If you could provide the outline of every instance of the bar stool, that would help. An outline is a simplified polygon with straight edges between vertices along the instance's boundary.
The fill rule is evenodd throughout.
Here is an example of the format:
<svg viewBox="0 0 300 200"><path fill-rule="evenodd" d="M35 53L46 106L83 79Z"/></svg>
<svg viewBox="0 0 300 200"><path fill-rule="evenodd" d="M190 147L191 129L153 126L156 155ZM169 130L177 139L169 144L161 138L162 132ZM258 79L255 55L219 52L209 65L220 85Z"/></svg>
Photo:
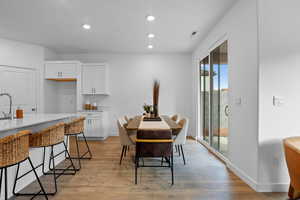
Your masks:
<svg viewBox="0 0 300 200"><path fill-rule="evenodd" d="M70 122L65 124L65 135L67 138L67 143L69 140L69 136L75 136L76 145L77 153L77 157L69 157L69 159L77 159L78 165L79 165L76 169L78 172L81 168L81 159L90 159L92 158L92 154L91 152L85 136L84 133L84 123L85 117L80 117L75 119ZM80 154L78 140L78 136L81 135L82 135L83 139L84 139L87 150L86 152L81 155ZM84 157L88 154L90 155L88 157Z"/></svg>
<svg viewBox="0 0 300 200"><path fill-rule="evenodd" d="M45 194L50 195L55 195L57 192L57 179L62 175L75 175L76 171L72 159L70 161L70 165L65 168L60 169L64 171L60 172L57 171L61 171L55 167L55 158L65 152L69 155L69 153L66 145L64 141L64 123L59 123L57 124L30 135L29 139L29 143L31 148L43 148L43 162L35 167L34 168L36 169L40 167L42 167L42 171L44 175L51 175L53 176L54 188L54 192L48 192ZM46 148L50 147L49 170L48 172L45 172ZM54 147L59 146L57 145L63 144L64 148L64 150L58 154L54 155ZM21 179L24 175L24 174L19 177L18 176L19 171L19 167L18 165L15 183L17 185L17 181ZM66 173L64 172L68 170L72 167L74 172L70 173ZM17 195L27 195L29 194L24 194L16 193L14 187L14 194ZM51 166L52 163L52 168Z"/></svg>
<svg viewBox="0 0 300 200"><path fill-rule="evenodd" d="M16 134L9 136L0 139L0 167L1 171L0 180L0 191L2 191L2 183L3 171L4 169L5 187L5 191L4 189L5 195L4 194L5 200L9 199L8 198L7 183L7 168L11 167L15 165L18 165L18 169L20 168L20 164L27 160L28 160L32 170L24 174L24 176L30 173L31 172L33 172L36 178L41 189L38 193L32 194L33 198L39 194L44 195L45 199L48 199L47 195L36 172L32 162L29 156L29 137L30 131L26 130L25 131L21 131ZM14 191L16 186L14 183Z"/></svg>

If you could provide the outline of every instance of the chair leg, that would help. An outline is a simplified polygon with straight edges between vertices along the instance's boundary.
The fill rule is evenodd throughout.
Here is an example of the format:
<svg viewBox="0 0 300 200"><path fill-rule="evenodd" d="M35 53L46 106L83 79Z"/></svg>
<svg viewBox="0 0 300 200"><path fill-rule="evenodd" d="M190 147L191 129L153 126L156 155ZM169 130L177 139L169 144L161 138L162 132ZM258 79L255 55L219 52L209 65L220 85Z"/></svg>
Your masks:
<svg viewBox="0 0 300 200"><path fill-rule="evenodd" d="M171 165L171 169L172 181L172 185L174 185L174 166L173 157L173 153L172 151L171 158L171 162L170 160Z"/></svg>
<svg viewBox="0 0 300 200"><path fill-rule="evenodd" d="M126 144L125 146L124 157L126 157L127 148Z"/></svg>
<svg viewBox="0 0 300 200"><path fill-rule="evenodd" d="M139 163L139 159L136 155L135 160L135 184L137 184L137 171Z"/></svg>
<svg viewBox="0 0 300 200"><path fill-rule="evenodd" d="M124 154L125 148L125 146L123 146L122 149L122 151L119 164L121 165L122 159Z"/></svg>
<svg viewBox="0 0 300 200"><path fill-rule="evenodd" d="M178 145L176 145L178 150L179 156L181 156L180 146Z"/></svg>
<svg viewBox="0 0 300 200"><path fill-rule="evenodd" d="M181 144L180 147L181 150L184 163L184 166L186 164L185 157L183 149L183 146Z"/></svg>

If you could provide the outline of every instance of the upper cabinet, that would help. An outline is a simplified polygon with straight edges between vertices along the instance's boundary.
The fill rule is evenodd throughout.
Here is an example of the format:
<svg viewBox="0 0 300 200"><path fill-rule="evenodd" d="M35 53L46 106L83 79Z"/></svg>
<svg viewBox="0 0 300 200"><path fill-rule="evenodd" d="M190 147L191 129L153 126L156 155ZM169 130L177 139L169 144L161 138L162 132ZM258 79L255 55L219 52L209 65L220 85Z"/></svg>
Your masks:
<svg viewBox="0 0 300 200"><path fill-rule="evenodd" d="M60 80L64 80L75 81L78 77L80 73L80 62L76 61L50 61L45 63L45 79L51 80L55 80L59 81Z"/></svg>
<svg viewBox="0 0 300 200"><path fill-rule="evenodd" d="M82 93L88 95L92 95L96 94L103 95L109 95L108 78L108 68L107 64L99 63L101 64L83 64L82 67Z"/></svg>

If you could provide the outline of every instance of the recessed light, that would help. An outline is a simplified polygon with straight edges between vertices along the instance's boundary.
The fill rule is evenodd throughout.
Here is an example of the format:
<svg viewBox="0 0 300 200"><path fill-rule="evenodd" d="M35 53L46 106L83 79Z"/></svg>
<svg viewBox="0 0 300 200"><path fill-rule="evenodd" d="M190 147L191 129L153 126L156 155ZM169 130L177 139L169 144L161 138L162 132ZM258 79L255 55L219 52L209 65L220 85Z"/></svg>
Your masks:
<svg viewBox="0 0 300 200"><path fill-rule="evenodd" d="M150 22L155 20L155 17L152 15L147 15L146 17L147 21L149 21Z"/></svg>
<svg viewBox="0 0 300 200"><path fill-rule="evenodd" d="M153 45L149 44L148 47L148 49L153 49Z"/></svg>
<svg viewBox="0 0 300 200"><path fill-rule="evenodd" d="M154 38L156 36L152 33L149 33L148 36L148 38Z"/></svg>
<svg viewBox="0 0 300 200"><path fill-rule="evenodd" d="M82 27L82 28L87 30L91 29L91 25L87 24L83 24Z"/></svg>

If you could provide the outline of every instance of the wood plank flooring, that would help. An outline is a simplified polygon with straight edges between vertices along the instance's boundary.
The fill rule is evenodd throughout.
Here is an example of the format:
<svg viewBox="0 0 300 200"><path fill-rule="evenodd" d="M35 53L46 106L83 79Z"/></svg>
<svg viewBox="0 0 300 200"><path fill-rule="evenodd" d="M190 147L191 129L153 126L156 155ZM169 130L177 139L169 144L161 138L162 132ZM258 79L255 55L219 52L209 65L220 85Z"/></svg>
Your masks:
<svg viewBox="0 0 300 200"><path fill-rule="evenodd" d="M158 200L162 200L166 199L179 200L280 200L287 199L287 194L283 193L257 193L226 168L223 163L216 158L201 145L193 140L188 140L188 142L184 147L187 161L187 165L183 165L182 158L175 154L174 162L175 164L175 185L171 186L170 172L169 168L140 168L138 174L138 185L134 185L134 165L132 161L133 150L125 157L121 166L119 164L120 153L121 149L118 137L111 137L104 141L89 141L94 156L92 160L84 160L82 164L83 169L74 176L63 176L58 181L59 192L55 196L49 198L55 200ZM34 183L26 188L26 190L34 188ZM27 197L19 197L15 199L31 199ZM48 177L42 179L45 181L52 180ZM71 148L74 149L74 142L71 142ZM41 196L35 199L43 199ZM82 143L80 143L83 149Z"/></svg>

